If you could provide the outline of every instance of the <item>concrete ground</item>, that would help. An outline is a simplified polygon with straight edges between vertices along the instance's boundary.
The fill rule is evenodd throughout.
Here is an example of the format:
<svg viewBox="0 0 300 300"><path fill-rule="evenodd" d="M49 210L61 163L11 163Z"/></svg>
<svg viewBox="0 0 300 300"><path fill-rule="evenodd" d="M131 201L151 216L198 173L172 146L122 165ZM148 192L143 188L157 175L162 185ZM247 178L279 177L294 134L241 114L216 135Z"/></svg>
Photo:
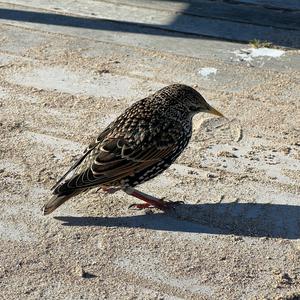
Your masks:
<svg viewBox="0 0 300 300"><path fill-rule="evenodd" d="M295 1L194 1L190 2L146 1L61 1L0 1L0 105L1 109L0 184L1 217L0 222L0 298L7 299L300 299L300 199L299 180L300 158L299 97L300 93L299 14L300 8ZM50 188L82 152L87 144L130 104L175 81L195 87L215 107L229 119L214 118L204 115L195 116L192 142L187 149L171 168L162 175L140 187L143 191L172 200L182 200L186 202L171 213L166 214L158 211L130 211L128 205L137 201L122 193L103 195L95 190L71 200L46 218L39 209L51 196ZM271 41L276 45L271 48L253 48L249 43L238 43L255 38ZM261 12L266 18L254 17Z"/></svg>

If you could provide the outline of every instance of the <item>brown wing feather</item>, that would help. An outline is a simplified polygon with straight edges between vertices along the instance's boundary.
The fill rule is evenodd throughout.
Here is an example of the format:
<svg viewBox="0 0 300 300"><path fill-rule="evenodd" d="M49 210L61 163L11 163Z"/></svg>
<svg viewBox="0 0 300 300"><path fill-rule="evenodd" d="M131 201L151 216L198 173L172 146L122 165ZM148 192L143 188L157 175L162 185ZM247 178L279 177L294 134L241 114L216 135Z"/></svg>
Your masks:
<svg viewBox="0 0 300 300"><path fill-rule="evenodd" d="M80 165L86 158L91 152L91 151L95 149L99 144L106 136L109 132L113 124L112 124L104 130L97 138L94 142L93 142L84 150L83 154L68 170L55 184L51 189L51 190L55 190L73 170L80 166Z"/></svg>
<svg viewBox="0 0 300 300"><path fill-rule="evenodd" d="M70 178L64 180L64 182L55 186L54 194L67 194L73 191L87 188L99 185L107 186L121 184L121 179L127 179L131 175L137 174L146 169L156 165L163 160L172 156L177 151L180 144L180 137L182 136L183 128L181 124L167 118L162 126L161 121L154 118L140 119L139 111L132 110L124 113L102 133L88 151L70 170L74 172L72 176L68 173ZM160 127L156 126L159 122Z"/></svg>
<svg viewBox="0 0 300 300"><path fill-rule="evenodd" d="M86 169L69 180L67 184L67 188L78 189L100 185L109 185L114 182L120 181L130 175L141 171L152 165L154 165L172 153L176 148L175 144L158 149L157 147L151 147L144 149L141 146L131 151L128 148L124 156L124 147L126 147L126 142L120 142L120 139L110 139L103 142L92 164Z"/></svg>

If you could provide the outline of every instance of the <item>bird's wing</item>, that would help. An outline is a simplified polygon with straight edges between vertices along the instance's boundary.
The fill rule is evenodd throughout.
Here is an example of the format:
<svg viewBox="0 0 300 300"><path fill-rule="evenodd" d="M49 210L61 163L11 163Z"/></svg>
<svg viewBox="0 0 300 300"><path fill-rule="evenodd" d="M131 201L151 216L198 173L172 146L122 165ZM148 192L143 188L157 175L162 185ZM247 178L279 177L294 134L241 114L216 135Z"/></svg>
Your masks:
<svg viewBox="0 0 300 300"><path fill-rule="evenodd" d="M150 145L146 148L142 144L136 147L132 148L129 147L127 142L122 138L110 138L112 139L107 139L97 146L98 151L94 150L96 154L92 162L81 173L74 176L69 180L67 181L65 185L61 186L62 190L66 189L82 189L98 185L108 185L113 182L121 180L132 174L137 173L153 165L155 165L172 154L177 148L177 143L173 142L159 147L159 148L154 145ZM56 192L61 192L59 185Z"/></svg>
<svg viewBox="0 0 300 300"><path fill-rule="evenodd" d="M78 168L80 165L95 148L104 139L109 132L112 124L104 130L97 138L94 142L93 142L84 150L83 154L68 170L55 184L51 189L51 190L55 190L65 179L65 178Z"/></svg>

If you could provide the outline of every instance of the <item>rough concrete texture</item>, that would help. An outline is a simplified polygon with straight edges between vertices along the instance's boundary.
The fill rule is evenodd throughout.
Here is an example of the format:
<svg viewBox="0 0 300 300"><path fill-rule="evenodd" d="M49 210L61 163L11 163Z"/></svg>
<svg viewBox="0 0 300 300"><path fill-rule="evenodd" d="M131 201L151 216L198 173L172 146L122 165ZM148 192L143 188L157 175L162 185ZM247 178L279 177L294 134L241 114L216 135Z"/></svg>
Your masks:
<svg viewBox="0 0 300 300"><path fill-rule="evenodd" d="M7 299L300 299L300 198L299 183L300 153L299 115L300 76L299 51L283 49L281 53L261 49L254 55L250 45L206 39L200 36L161 36L158 29L151 34L143 32L122 33L105 29L74 28L67 26L12 21L2 18L0 25L0 105L1 109L0 184L1 217L0 222L0 298ZM181 200L186 203L167 214L156 211L131 211L126 207L137 201L121 192L111 195L104 195L95 190L71 200L49 216L43 217L40 208L51 195L50 188L97 134L130 104L164 86L176 82L188 84L199 90L208 101L229 119L219 119L201 115L195 117L192 142L184 153L167 172L140 187L143 191L175 201ZM16 10L30 9L22 6L12 6Z"/></svg>

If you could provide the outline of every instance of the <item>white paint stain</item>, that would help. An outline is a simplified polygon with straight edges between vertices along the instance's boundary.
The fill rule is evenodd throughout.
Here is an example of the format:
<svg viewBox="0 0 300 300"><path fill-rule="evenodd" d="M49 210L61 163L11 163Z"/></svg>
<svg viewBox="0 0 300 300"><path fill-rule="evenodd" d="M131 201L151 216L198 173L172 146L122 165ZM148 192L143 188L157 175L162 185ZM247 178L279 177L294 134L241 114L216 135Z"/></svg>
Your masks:
<svg viewBox="0 0 300 300"><path fill-rule="evenodd" d="M234 54L242 60L245 61L251 61L254 59L252 58L263 57L277 58L285 54L285 52L284 50L265 48L249 48L247 49L242 49L234 51L233 52Z"/></svg>
<svg viewBox="0 0 300 300"><path fill-rule="evenodd" d="M215 75L217 73L217 69L216 68L206 67L205 68L201 68L199 71L199 74L203 76L204 77L206 77L212 74Z"/></svg>

